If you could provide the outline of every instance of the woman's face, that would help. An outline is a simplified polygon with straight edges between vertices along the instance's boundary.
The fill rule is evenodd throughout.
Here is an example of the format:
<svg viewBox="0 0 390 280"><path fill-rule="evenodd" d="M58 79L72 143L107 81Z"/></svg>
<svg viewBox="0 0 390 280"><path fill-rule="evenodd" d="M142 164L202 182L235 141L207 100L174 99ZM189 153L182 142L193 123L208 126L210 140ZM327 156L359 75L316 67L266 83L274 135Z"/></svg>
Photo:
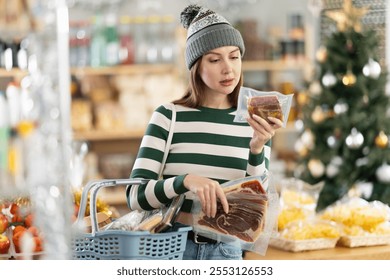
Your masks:
<svg viewBox="0 0 390 280"><path fill-rule="evenodd" d="M239 82L240 79L242 63L241 58L241 54L239 48L235 46L226 46L214 49L202 56L199 70L199 74L206 86L208 92L220 93L226 96L232 92Z"/></svg>

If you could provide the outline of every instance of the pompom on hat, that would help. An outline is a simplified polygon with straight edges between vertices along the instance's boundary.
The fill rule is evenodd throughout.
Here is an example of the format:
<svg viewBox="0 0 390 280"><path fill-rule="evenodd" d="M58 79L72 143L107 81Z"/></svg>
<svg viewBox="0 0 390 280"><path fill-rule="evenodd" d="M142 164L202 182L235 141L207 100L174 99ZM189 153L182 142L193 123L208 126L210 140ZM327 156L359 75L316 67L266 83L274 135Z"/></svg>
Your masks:
<svg viewBox="0 0 390 280"><path fill-rule="evenodd" d="M180 17L183 27L187 29L187 38L185 56L187 67L189 70L197 60L207 52L213 49L225 46L235 46L239 47L242 57L246 49L240 32L236 29L222 16L208 9L195 5L189 5L181 13Z"/></svg>

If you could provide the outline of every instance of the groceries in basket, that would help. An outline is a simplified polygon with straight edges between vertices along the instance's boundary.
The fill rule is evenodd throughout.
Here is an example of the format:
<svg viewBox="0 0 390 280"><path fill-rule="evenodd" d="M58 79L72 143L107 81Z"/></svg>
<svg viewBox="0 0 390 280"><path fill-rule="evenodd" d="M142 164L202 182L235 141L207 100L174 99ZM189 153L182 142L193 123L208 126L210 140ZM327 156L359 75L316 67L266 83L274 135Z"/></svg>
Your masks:
<svg viewBox="0 0 390 280"><path fill-rule="evenodd" d="M283 94L279 92L273 91L268 92L262 91L258 91L254 89L246 87L242 87L239 93L237 111L233 122L247 122L246 118L250 115L255 114L263 118L270 123L272 122L267 117L274 117L280 119L283 123L283 127L286 127L287 122L293 98L293 94Z"/></svg>
<svg viewBox="0 0 390 280"><path fill-rule="evenodd" d="M229 212L225 213L220 202L217 203L217 212L214 218L208 216L201 210L201 206L199 200L194 200L194 204L191 212L193 216L193 230L206 237L222 242L230 244L243 249L256 252L260 254L265 254L269 239L274 232L278 209L278 196L271 183L267 189L263 188L268 178L266 176L253 176L227 182L226 184L222 184L229 204Z"/></svg>
<svg viewBox="0 0 390 280"><path fill-rule="evenodd" d="M156 210L156 211L147 212L145 211L134 210L115 220L101 229L104 230L117 230L132 231L145 230L149 231L154 226L162 220L162 216L160 212Z"/></svg>
<svg viewBox="0 0 390 280"><path fill-rule="evenodd" d="M175 215L164 215L170 211L160 213L163 209L149 212L147 211L133 211L124 216L117 219L113 222L103 228L97 228L97 222L96 203L98 190L104 187L108 187L128 185L138 185L144 183L145 179L108 179L110 180L93 181L89 183L84 187L81 200L79 215L74 224L74 236L72 237L73 259L104 260L157 260L155 259L177 260L182 259L186 244L188 232L191 230L191 227L183 225L177 223L171 228L162 233L154 233L143 230L135 230L141 226L146 226L148 219L152 220L153 216L163 215L160 225L164 220L165 216L169 216L174 218ZM90 217L92 229L91 233L87 233L79 230L84 217L87 200L90 202ZM171 209L167 205L165 210Z"/></svg>
<svg viewBox="0 0 390 280"><path fill-rule="evenodd" d="M134 210L127 214L117 219L103 228L103 230L114 230L137 231L147 231L151 233L160 233L166 231L172 227L183 202L184 202L184 195L182 195L174 198L169 206L158 209L151 211L144 211Z"/></svg>

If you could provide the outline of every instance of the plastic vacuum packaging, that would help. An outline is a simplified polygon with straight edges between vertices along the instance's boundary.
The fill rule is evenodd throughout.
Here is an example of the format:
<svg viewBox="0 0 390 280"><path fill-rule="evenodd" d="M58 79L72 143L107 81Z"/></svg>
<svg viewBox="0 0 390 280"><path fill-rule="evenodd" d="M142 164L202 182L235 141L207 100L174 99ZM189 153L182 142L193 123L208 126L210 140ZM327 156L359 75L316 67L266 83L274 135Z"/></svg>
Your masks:
<svg viewBox="0 0 390 280"><path fill-rule="evenodd" d="M194 200L194 204L191 212L193 217L193 222L192 226L194 231L203 236L238 247L244 250L251 251L264 255L268 247L269 240L272 235L276 234L276 228L277 216L279 208L279 197L272 183L268 182L268 188L263 188L269 176L265 174L262 176L252 176L230 181L221 185L225 191L229 206L229 212L225 213L221 203L217 202L217 212L215 217L207 217L202 210L199 200Z"/></svg>
<svg viewBox="0 0 390 280"><path fill-rule="evenodd" d="M246 87L242 87L239 94L238 101L238 105L236 115L233 122L247 122L246 118L250 115L254 114L258 115L266 120L270 123L272 122L267 117L274 117L280 119L283 123L283 127L286 127L293 99L293 94L283 94L279 92L273 91L260 91L250 88Z"/></svg>

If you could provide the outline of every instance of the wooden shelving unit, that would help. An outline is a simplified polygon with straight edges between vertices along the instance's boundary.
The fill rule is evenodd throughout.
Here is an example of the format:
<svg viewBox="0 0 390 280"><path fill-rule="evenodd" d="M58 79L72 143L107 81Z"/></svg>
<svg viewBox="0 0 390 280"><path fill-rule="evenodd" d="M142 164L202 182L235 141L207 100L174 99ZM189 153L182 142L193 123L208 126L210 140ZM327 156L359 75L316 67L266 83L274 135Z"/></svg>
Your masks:
<svg viewBox="0 0 390 280"><path fill-rule="evenodd" d="M144 134L144 130L140 129L136 129L138 130L119 130L109 131L105 130L101 131L96 130L81 132L76 132L72 135L74 140L93 141L101 141L120 140L133 139L137 139L141 138Z"/></svg>
<svg viewBox="0 0 390 280"><path fill-rule="evenodd" d="M116 66L96 67L90 67L72 68L70 73L76 76L99 76L104 75L108 76L113 75L124 75L147 74L173 73L178 72L174 64L133 64L131 65L120 65Z"/></svg>
<svg viewBox="0 0 390 280"><path fill-rule="evenodd" d="M277 61L268 60L250 61L245 61L244 59L242 66L243 71L281 71L296 70L300 70L304 68L306 63L305 61L287 61L289 60L283 61L285 60Z"/></svg>

